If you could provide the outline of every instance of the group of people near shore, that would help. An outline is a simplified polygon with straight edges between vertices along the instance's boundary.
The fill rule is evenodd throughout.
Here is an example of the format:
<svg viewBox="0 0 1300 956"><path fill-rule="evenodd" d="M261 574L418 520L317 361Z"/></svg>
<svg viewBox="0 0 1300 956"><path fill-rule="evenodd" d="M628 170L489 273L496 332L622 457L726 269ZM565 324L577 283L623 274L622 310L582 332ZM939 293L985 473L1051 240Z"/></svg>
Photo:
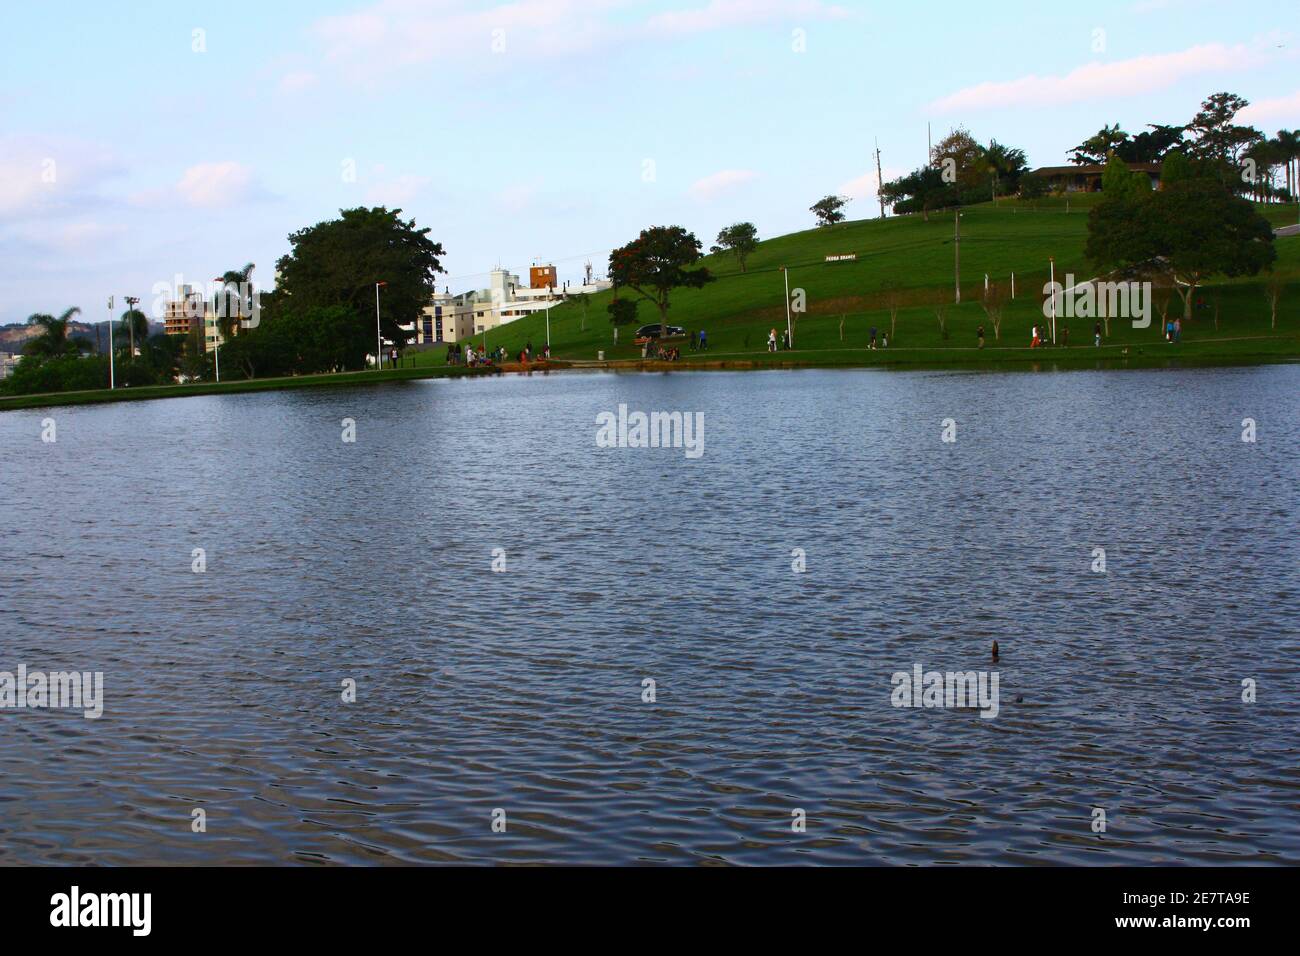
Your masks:
<svg viewBox="0 0 1300 956"><path fill-rule="evenodd" d="M459 343L454 343L448 346L446 360L448 365L464 365L468 367L498 364L504 361L507 353L503 346L492 350L476 349L472 342L464 346Z"/></svg>
<svg viewBox="0 0 1300 956"><path fill-rule="evenodd" d="M490 350L475 347L472 342L465 345L453 343L448 346L446 360L448 365L464 365L470 367L485 365L496 365L506 363L509 354L503 345ZM515 358L521 364L528 364L539 359L550 360L550 345L544 346L540 354L535 353L530 340Z"/></svg>

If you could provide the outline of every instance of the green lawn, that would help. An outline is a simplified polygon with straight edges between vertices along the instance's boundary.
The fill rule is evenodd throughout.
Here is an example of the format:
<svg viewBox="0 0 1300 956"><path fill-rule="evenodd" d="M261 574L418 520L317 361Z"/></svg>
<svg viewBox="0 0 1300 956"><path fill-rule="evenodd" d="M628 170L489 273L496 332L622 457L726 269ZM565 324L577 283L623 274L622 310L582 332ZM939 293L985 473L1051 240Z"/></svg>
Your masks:
<svg viewBox="0 0 1300 956"><path fill-rule="evenodd" d="M1042 288L1048 278L1049 256L1055 256L1058 280L1072 272L1078 280L1093 275L1083 255L1087 216L1098 195L1063 198L1027 203L1008 199L963 209L961 229L962 306L954 306L954 224L952 212L932 214L929 223L916 216L860 221L780 237L761 243L742 275L733 257L712 255L704 260L719 280L702 289L674 293L668 321L691 330L706 328L712 349L700 356L683 347L683 362L731 359L769 361L765 346L769 328L785 329L783 264L790 268L790 287L806 292L807 313L795 318L795 350L775 357L792 364L934 364L1021 361L1040 355L1026 352L1033 324L1042 322ZM1225 360L1300 358L1296 335L1300 319L1300 238L1278 238L1278 271L1291 279L1281 304L1277 330L1271 328L1261 279L1218 282L1204 288L1205 305L1184 328L1181 350L1204 359L1221 352ZM608 360L633 360L641 355L625 326L615 347L606 309L612 293L593 295L584 320L581 307L569 302L550 311L552 355L556 359L593 360L602 349ZM538 349L546 340L545 317L539 313L486 333L489 349L503 344L512 356L529 341ZM864 352L872 326L887 331L891 321L880 296L884 282L899 281L910 304L899 312L889 351ZM1006 308L999 341L980 304L985 274L1007 286L1015 271L1017 299ZM1133 329L1128 322L1112 321L1105 345L1133 350L1163 344L1158 313L1147 330ZM1070 346L1092 346L1093 319L1060 320L1070 327ZM1275 226L1295 222L1296 206L1260 206ZM445 348L408 357L416 365L445 364ZM947 300L945 336L929 301L943 295ZM643 301L638 318L643 324L658 321L657 311ZM977 327L984 324L988 348L973 355ZM856 253L855 262L825 263L826 255ZM1168 308L1171 319L1182 310L1176 296Z"/></svg>
<svg viewBox="0 0 1300 956"><path fill-rule="evenodd" d="M467 369L462 367L446 368L423 367L391 369L246 380L232 380L219 383L203 383L63 392L0 397L0 411L40 407L183 397L200 395L240 393L312 387L331 387L370 384L381 382L436 377L491 374L489 370Z"/></svg>

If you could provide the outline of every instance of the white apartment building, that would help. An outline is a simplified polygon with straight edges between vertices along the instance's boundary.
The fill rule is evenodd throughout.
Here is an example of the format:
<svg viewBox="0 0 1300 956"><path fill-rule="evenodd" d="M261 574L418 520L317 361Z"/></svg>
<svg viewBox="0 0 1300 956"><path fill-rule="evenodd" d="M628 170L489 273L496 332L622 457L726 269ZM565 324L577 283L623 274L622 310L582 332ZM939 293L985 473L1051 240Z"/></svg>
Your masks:
<svg viewBox="0 0 1300 956"><path fill-rule="evenodd" d="M424 309L416 341L420 343L452 343L477 336L524 316L556 306L568 295L598 292L611 287L609 280L595 280L586 285L557 287L555 266L533 266L530 270L530 282L526 287L516 275L501 267L490 271L488 288L452 296L449 292L435 296L432 304Z"/></svg>

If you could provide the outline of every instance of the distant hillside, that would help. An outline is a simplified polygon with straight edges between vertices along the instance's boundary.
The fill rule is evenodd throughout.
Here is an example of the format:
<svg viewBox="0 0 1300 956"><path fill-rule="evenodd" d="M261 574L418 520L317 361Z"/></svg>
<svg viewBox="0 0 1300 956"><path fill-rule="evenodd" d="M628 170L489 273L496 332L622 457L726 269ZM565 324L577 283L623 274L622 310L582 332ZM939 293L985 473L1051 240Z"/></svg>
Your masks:
<svg viewBox="0 0 1300 956"><path fill-rule="evenodd" d="M39 328L23 323L11 323L0 327L0 352L21 353L27 341L39 333ZM69 326L69 338L83 337L94 343L98 334L102 347L107 347L105 323L99 322L98 326L73 320ZM165 325L150 321L150 335L163 332Z"/></svg>

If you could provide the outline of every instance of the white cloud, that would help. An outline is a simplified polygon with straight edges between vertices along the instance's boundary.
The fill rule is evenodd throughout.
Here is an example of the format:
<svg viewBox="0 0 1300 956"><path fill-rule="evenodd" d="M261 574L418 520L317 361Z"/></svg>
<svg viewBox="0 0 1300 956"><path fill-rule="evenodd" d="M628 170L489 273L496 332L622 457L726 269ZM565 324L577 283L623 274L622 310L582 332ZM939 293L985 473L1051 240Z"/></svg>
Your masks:
<svg viewBox="0 0 1300 956"><path fill-rule="evenodd" d="M0 216L9 217L40 213L45 214L58 209L80 207L98 202L95 190L102 182L124 172L105 147L80 141L39 137L0 137Z"/></svg>
<svg viewBox="0 0 1300 956"><path fill-rule="evenodd" d="M633 0L524 0L486 5L469 0L381 0L353 13L321 17L309 30L323 48L323 60L341 69L350 81L368 81L402 66L434 62L473 61L477 67L515 66L522 60L570 56L600 49L611 49L639 38L682 35L782 21L797 23L852 17L847 9L818 0L709 0L687 8L649 14L640 14Z"/></svg>
<svg viewBox="0 0 1300 956"><path fill-rule="evenodd" d="M1286 128L1300 127L1300 89L1291 94L1275 98L1256 101L1238 113L1235 122L1244 125L1259 126L1277 124Z"/></svg>
<svg viewBox="0 0 1300 956"><path fill-rule="evenodd" d="M1030 106L1052 106L1100 98L1134 96L1168 88L1190 76L1213 72L1235 72L1261 65L1263 56L1240 43L1231 47L1212 42L1175 53L1146 55L1120 61L1090 63L1063 75L1030 75L1006 82L987 82L960 90L935 102L931 108L945 112Z"/></svg>
<svg viewBox="0 0 1300 956"><path fill-rule="evenodd" d="M690 186L690 193L697 201L706 202L711 201L757 178L758 174L752 170L729 169L723 170L698 180Z"/></svg>
<svg viewBox="0 0 1300 956"><path fill-rule="evenodd" d="M506 187L493 197L496 203L511 213L519 213L533 205L538 195L539 183L534 182L530 183L519 183Z"/></svg>
<svg viewBox="0 0 1300 956"><path fill-rule="evenodd" d="M194 206L207 207L229 206L252 198L256 192L251 169L235 161L196 164L186 169L175 187L176 192L182 200Z"/></svg>
<svg viewBox="0 0 1300 956"><path fill-rule="evenodd" d="M875 201L878 194L877 183L878 177L875 169L871 169L862 175L841 184L837 190L837 194L855 200L868 200ZM906 175L907 171L891 167L884 167L881 171L885 183Z"/></svg>
<svg viewBox="0 0 1300 956"><path fill-rule="evenodd" d="M811 20L848 18L851 14L845 8L823 3L818 0L712 0L706 6L690 9L665 12L652 16L645 24L651 32L670 33L695 33L782 20L802 19Z"/></svg>
<svg viewBox="0 0 1300 956"><path fill-rule="evenodd" d="M324 44L327 60L375 73L397 66L453 59L481 59L499 54L516 63L520 57L559 55L589 50L613 34L613 28L598 16L620 0L520 0L487 8L466 0L435 0L431 3L417 0L383 0L357 13L320 18L311 31Z"/></svg>
<svg viewBox="0 0 1300 956"><path fill-rule="evenodd" d="M285 73L279 81L278 88L281 93L291 94L304 91L311 88L317 84L318 78L316 74L310 71L298 70Z"/></svg>
<svg viewBox="0 0 1300 956"><path fill-rule="evenodd" d="M391 208L407 206L432 180L428 177L409 174L403 174L387 180L377 182L370 186L366 193L366 204L371 205L382 205Z"/></svg>

